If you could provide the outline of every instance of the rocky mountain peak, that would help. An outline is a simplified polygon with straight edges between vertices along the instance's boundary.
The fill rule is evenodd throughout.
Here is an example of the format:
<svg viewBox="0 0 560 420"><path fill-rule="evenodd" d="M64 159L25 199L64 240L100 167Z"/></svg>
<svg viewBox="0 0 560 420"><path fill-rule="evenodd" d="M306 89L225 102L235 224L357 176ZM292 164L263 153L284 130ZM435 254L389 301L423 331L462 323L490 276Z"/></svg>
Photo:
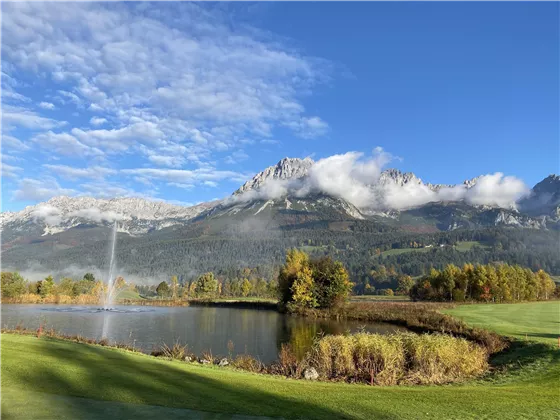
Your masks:
<svg viewBox="0 0 560 420"><path fill-rule="evenodd" d="M132 233L143 233L152 228L158 229L175 224L186 222L217 203L211 202L189 207L170 204L162 201L153 201L142 198L126 197L107 199L99 199L91 197L78 197L56 196L43 203L27 207L18 212L5 212L0 214L0 227L9 224L24 225L27 221L32 221L46 227L44 232L52 232L54 227L64 230L85 223L108 224L118 220L120 230Z"/></svg>
<svg viewBox="0 0 560 420"><path fill-rule="evenodd" d="M534 186L533 191L537 193L545 193L543 192L554 194L560 192L560 175L551 174L538 183Z"/></svg>
<svg viewBox="0 0 560 420"><path fill-rule="evenodd" d="M400 186L403 186L410 183L418 184L422 184L422 180L415 175L414 173L410 172L403 172L397 169L392 168L383 171L380 175L379 179L377 184L381 185L385 185L389 183L394 183Z"/></svg>
<svg viewBox="0 0 560 420"><path fill-rule="evenodd" d="M266 182L270 180L276 180L297 179L306 176L314 163L313 159L307 158L302 159L298 158L290 158L286 157L281 160L275 165L269 167L257 174L250 180L245 183L237 190L232 194L236 195L241 194L250 190L256 190Z"/></svg>

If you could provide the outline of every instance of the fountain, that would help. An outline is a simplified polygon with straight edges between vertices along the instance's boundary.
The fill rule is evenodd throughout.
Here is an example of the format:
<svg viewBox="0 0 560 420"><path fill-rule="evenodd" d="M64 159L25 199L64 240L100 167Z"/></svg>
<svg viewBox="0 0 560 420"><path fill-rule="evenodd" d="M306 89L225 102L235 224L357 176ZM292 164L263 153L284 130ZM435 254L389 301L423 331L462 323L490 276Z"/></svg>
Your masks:
<svg viewBox="0 0 560 420"><path fill-rule="evenodd" d="M102 295L103 309L106 311L110 310L110 308L113 303L115 296L116 287L115 283L114 274L116 262L115 255L115 251L117 236L117 221L115 221L113 227L110 248L110 262L108 272L108 278L106 288L103 289L103 297Z"/></svg>

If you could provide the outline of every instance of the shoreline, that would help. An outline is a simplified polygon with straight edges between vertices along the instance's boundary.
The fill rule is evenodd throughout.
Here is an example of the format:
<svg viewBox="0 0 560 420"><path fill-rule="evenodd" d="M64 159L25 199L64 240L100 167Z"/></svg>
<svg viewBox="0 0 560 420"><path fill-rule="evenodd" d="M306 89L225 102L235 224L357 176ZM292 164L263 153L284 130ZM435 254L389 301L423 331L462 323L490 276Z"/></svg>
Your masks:
<svg viewBox="0 0 560 420"><path fill-rule="evenodd" d="M196 306L219 307L227 307L243 309L272 310L278 310L278 303L272 300L246 300L232 299L216 300L208 299L172 300L126 299L122 299L114 304L116 306L144 306L167 307L181 307ZM99 307L102 303L89 303L73 302L69 303L45 302L40 301L30 302L18 302L2 300L1 305L46 305L69 306L78 306Z"/></svg>

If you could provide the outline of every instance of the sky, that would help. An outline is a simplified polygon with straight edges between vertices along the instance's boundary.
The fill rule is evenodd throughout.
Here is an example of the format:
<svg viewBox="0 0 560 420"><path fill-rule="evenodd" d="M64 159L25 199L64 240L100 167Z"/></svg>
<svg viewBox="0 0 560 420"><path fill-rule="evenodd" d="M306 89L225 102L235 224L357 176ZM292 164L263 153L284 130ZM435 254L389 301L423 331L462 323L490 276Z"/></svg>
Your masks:
<svg viewBox="0 0 560 420"><path fill-rule="evenodd" d="M554 2L394 3L174 3L2 3L2 210L15 211L58 195L108 197L135 196L187 205L228 196L254 174L288 156L319 160L342 154L374 159L379 147L388 158L384 165L415 173L426 182L455 184L476 176L499 172L532 186L550 173L559 173L559 4Z"/></svg>

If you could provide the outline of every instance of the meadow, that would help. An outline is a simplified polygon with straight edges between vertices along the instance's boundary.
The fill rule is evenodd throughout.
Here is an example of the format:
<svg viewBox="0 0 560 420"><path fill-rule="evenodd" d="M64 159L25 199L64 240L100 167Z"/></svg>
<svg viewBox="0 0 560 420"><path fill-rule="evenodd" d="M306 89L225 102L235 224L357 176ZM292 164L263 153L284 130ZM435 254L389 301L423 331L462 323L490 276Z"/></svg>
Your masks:
<svg viewBox="0 0 560 420"><path fill-rule="evenodd" d="M167 415L176 418L227 418L246 419L256 416L321 419L344 418L354 419L385 418L558 418L560 411L557 400L560 371L560 353L552 337L557 333L558 313L551 305L559 302L540 302L535 304L487 305L467 305L445 311L469 312L458 316L475 318L489 329L510 335L505 319L518 327L520 340L514 342L509 350L492 357L493 371L482 378L452 385L434 386L390 386L382 387L342 383L312 382L238 371L234 369L172 361L117 349L34 336L9 334L2 334L2 413L7 418L73 418L96 419L119 416L139 419ZM539 313L539 322L533 322L530 313ZM510 307L505 315L503 307Z"/></svg>

